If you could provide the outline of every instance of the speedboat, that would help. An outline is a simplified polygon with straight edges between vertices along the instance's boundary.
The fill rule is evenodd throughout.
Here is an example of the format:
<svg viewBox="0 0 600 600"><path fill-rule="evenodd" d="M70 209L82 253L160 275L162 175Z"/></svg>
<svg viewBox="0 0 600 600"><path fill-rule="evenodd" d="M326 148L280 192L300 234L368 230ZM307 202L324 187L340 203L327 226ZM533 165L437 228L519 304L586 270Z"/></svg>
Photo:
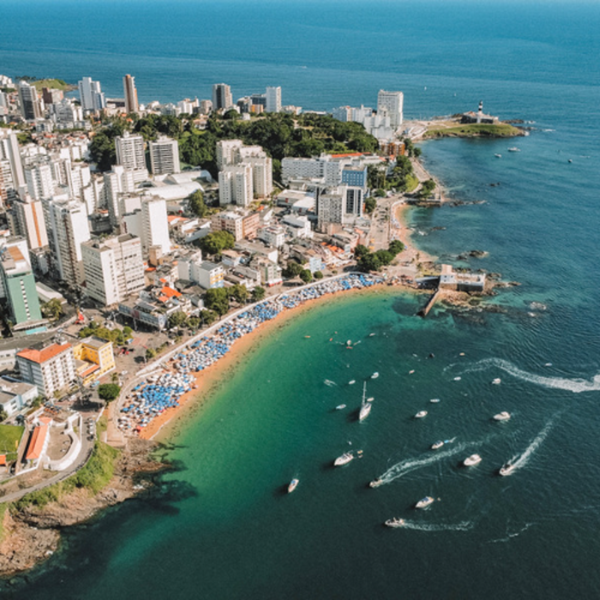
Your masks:
<svg viewBox="0 0 600 600"><path fill-rule="evenodd" d="M506 411L503 411L493 416L493 419L497 421L506 421L510 419L511 417L510 413Z"/></svg>
<svg viewBox="0 0 600 600"><path fill-rule="evenodd" d="M501 379L500 378L496 378L492 380L492 384L497 385L499 385L501 383Z"/></svg>
<svg viewBox="0 0 600 600"><path fill-rule="evenodd" d="M415 414L415 418L423 418L428 414L427 411L423 410Z"/></svg>
<svg viewBox="0 0 600 600"><path fill-rule="evenodd" d="M377 379L379 377L379 373L377 372L375 372L371 375L371 379Z"/></svg>
<svg viewBox="0 0 600 600"><path fill-rule="evenodd" d="M462 379L460 378L462 377L458 376L454 378L454 381L459 381Z"/></svg>
<svg viewBox="0 0 600 600"><path fill-rule="evenodd" d="M436 450L440 448L444 445L445 442L440 440L432 444L431 448L432 450Z"/></svg>
<svg viewBox="0 0 600 600"><path fill-rule="evenodd" d="M341 404L337 406L336 405L336 410L341 410L345 409L347 405L345 404Z"/></svg>
<svg viewBox="0 0 600 600"><path fill-rule="evenodd" d="M346 464L350 462L354 459L354 455L350 452L347 452L337 458L334 462L334 466L341 466Z"/></svg>
<svg viewBox="0 0 600 600"><path fill-rule="evenodd" d="M507 151L512 152L520 152L520 149L516 147L512 147L507 149L509 150Z"/></svg>
<svg viewBox="0 0 600 600"><path fill-rule="evenodd" d="M374 488L378 487L383 484L383 480L379 478L377 478L369 483L369 487Z"/></svg>
<svg viewBox="0 0 600 600"><path fill-rule="evenodd" d="M371 333L370 332L369 337L372 337L376 335L375 333Z"/></svg>
<svg viewBox="0 0 600 600"><path fill-rule="evenodd" d="M351 380L350 382L349 380L349 385L352 385L356 383L356 382L355 380Z"/></svg>
<svg viewBox="0 0 600 600"><path fill-rule="evenodd" d="M393 518L385 521L385 525L389 527L401 527L405 525L405 519Z"/></svg>
<svg viewBox="0 0 600 600"><path fill-rule="evenodd" d="M434 502L434 498L429 496L427 496L422 499L416 503L415 508L421 509L429 506Z"/></svg>
<svg viewBox="0 0 600 600"><path fill-rule="evenodd" d="M347 340L346 345L347 347L351 347L352 346L352 342L351 340Z"/></svg>
<svg viewBox="0 0 600 600"><path fill-rule="evenodd" d="M515 469L517 467L513 464L508 463L499 469L499 475L504 476L506 476L510 475Z"/></svg>
<svg viewBox="0 0 600 600"><path fill-rule="evenodd" d="M299 480L295 478L293 478L288 487L288 493L292 493L296 488L299 483Z"/></svg>
<svg viewBox="0 0 600 600"><path fill-rule="evenodd" d="M372 407L372 403L365 403L361 408L359 415L359 421L362 421L367 418L370 413Z"/></svg>
<svg viewBox="0 0 600 600"><path fill-rule="evenodd" d="M497 154L496 152L495 157L500 158L502 157L502 155L498 153Z"/></svg>
<svg viewBox="0 0 600 600"><path fill-rule="evenodd" d="M375 398L374 397L370 397L369 399L368 397L366 401L369 402L373 402Z"/></svg>
<svg viewBox="0 0 600 600"><path fill-rule="evenodd" d="M467 458L463 461L463 465L469 467L469 466L473 466L479 464L482 460L481 456L477 454L473 454Z"/></svg>
<svg viewBox="0 0 600 600"><path fill-rule="evenodd" d="M430 403L439 403L440 401L440 399L438 398L433 398L435 399L430 399Z"/></svg>

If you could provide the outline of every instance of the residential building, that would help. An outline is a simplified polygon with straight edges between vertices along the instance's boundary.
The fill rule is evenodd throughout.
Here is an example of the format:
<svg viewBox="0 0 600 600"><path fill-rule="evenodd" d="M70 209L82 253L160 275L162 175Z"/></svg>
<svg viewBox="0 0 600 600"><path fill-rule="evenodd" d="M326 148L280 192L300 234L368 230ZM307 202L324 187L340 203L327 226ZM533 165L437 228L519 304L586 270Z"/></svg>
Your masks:
<svg viewBox="0 0 600 600"><path fill-rule="evenodd" d="M50 203L49 210L52 235L51 241L56 259L60 278L73 288L80 286L84 280L84 273L82 260L81 245L90 239L90 235L86 205L77 201L59 201Z"/></svg>
<svg viewBox="0 0 600 600"><path fill-rule="evenodd" d="M377 112L378 116L388 116L390 119L390 124L392 128L397 128L401 126L403 122L403 93L398 91L391 92L389 91L380 90L378 94Z"/></svg>
<svg viewBox="0 0 600 600"><path fill-rule="evenodd" d="M281 97L281 86L275 87L266 87L266 112L280 112L282 104Z"/></svg>
<svg viewBox="0 0 600 600"><path fill-rule="evenodd" d="M21 81L18 85L18 93L21 112L24 119L29 121L43 118L42 104L38 96L37 90L33 85L29 85L26 81Z"/></svg>
<svg viewBox="0 0 600 600"><path fill-rule="evenodd" d="M344 211L344 195L342 191L335 187L334 189L328 190L324 193L320 194L318 202L318 229L322 232L328 232L331 224L341 224Z"/></svg>
<svg viewBox="0 0 600 600"><path fill-rule="evenodd" d="M224 287L224 268L219 264L212 263L204 260L199 266L196 272L197 274L197 280L191 280L206 289L219 288Z"/></svg>
<svg viewBox="0 0 600 600"><path fill-rule="evenodd" d="M19 188L25 185L25 180L17 136L13 130L9 129L0 128L0 171L2 172L3 184L8 196L14 198Z"/></svg>
<svg viewBox="0 0 600 600"><path fill-rule="evenodd" d="M85 112L101 110L106 108L106 99L104 94L101 90L101 85L99 81L94 81L89 77L84 77L78 83L81 106L82 110Z"/></svg>
<svg viewBox="0 0 600 600"><path fill-rule="evenodd" d="M128 169L119 165L113 165L111 171L103 175L104 186L103 190L103 194L110 218L111 226L116 227L119 225L121 216L126 213L121 210L120 199L122 195L134 192L136 183L133 169Z"/></svg>
<svg viewBox="0 0 600 600"><path fill-rule="evenodd" d="M161 136L155 141L149 142L149 149L151 166L151 170L154 175L159 175L177 173L181 172L179 156L179 148L177 140L172 139L165 136Z"/></svg>
<svg viewBox="0 0 600 600"><path fill-rule="evenodd" d="M76 381L75 359L71 345L65 342L61 343L54 343L40 350L28 348L19 351L16 356L17 364L22 379L29 383L36 385L40 394L49 398L56 392L63 392L72 386Z"/></svg>
<svg viewBox="0 0 600 600"><path fill-rule="evenodd" d="M50 198L54 195L55 189L52 167L48 159L41 154L25 167L24 173L28 191L31 196L34 200L45 200Z"/></svg>
<svg viewBox="0 0 600 600"><path fill-rule="evenodd" d="M169 233L166 204L165 199L151 198L142 198L141 213L141 234L142 246L144 254L148 252L151 246L160 246L163 255L171 253L171 245Z"/></svg>
<svg viewBox="0 0 600 600"><path fill-rule="evenodd" d="M243 147L243 142L240 140L222 140L217 143L216 148L217 166L220 171L224 166L235 165L237 161L238 153L239 149Z"/></svg>
<svg viewBox="0 0 600 600"><path fill-rule="evenodd" d="M55 89L44 87L42 89L42 99L45 106L52 104L58 103L63 100L64 94L62 90Z"/></svg>
<svg viewBox="0 0 600 600"><path fill-rule="evenodd" d="M83 243L81 247L83 265L86 283L86 294L91 298L107 306L114 304L121 301L131 294L137 293L144 288L144 265L142 255L142 247L140 238L129 234L118 236L101 241L91 240Z"/></svg>
<svg viewBox="0 0 600 600"><path fill-rule="evenodd" d="M115 362L113 350L113 343L109 341L92 336L83 339L73 347L73 353L76 363L76 371L82 383L86 385L98 379L115 368Z"/></svg>
<svg viewBox="0 0 600 600"><path fill-rule="evenodd" d="M31 405L38 395L38 391L37 386L24 382L18 380L8 376L2 376L0 379L0 407L3 408L9 418L18 412L23 408Z"/></svg>
<svg viewBox="0 0 600 600"><path fill-rule="evenodd" d="M16 331L42 325L42 318L35 280L33 275L24 238L17 238L0 249L0 296L7 299L11 320Z"/></svg>
<svg viewBox="0 0 600 600"><path fill-rule="evenodd" d="M34 201L28 194L23 194L22 199L16 200L13 204L13 210L18 229L18 234L26 237L29 248L31 250L48 246L49 242L48 237L43 206L41 201Z"/></svg>
<svg viewBox="0 0 600 600"><path fill-rule="evenodd" d="M135 78L127 74L123 79L124 92L125 100L125 112L128 114L133 113L137 113L139 109L138 101L138 97L137 90L135 86Z"/></svg>
<svg viewBox="0 0 600 600"><path fill-rule="evenodd" d="M259 214L255 212L249 213L228 211L215 214L211 218L211 231L218 231L222 230L230 232L234 237L236 241L246 238L251 239L255 238L260 224L260 219Z"/></svg>
<svg viewBox="0 0 600 600"><path fill-rule="evenodd" d="M310 222L306 216L285 215L282 219L282 223L287 226L289 234L293 238L312 238L313 234L311 227Z"/></svg>
<svg viewBox="0 0 600 600"><path fill-rule="evenodd" d="M222 206L233 204L245 207L249 205L253 199L253 170L250 164L243 163L243 164L232 166L226 166L223 170L219 172L219 201Z"/></svg>
<svg viewBox="0 0 600 600"><path fill-rule="evenodd" d="M250 157L245 160L245 162L251 165L252 169L253 192L256 197L267 197L273 192L272 175L272 158L265 156L263 157Z"/></svg>
<svg viewBox="0 0 600 600"><path fill-rule="evenodd" d="M155 303L140 299L141 300L130 300L119 303L118 310L121 315L130 318L134 321L134 325L138 322L159 330L163 330L167 326L168 315L163 312L163 308L159 306Z"/></svg>
<svg viewBox="0 0 600 600"><path fill-rule="evenodd" d="M220 109L227 110L233 107L233 103L230 85L222 83L218 84L214 84L212 92L212 107L215 111Z"/></svg>
<svg viewBox="0 0 600 600"><path fill-rule="evenodd" d="M281 226L273 225L271 226L263 227L258 230L258 238L271 247L279 248L285 243L286 235L286 229Z"/></svg>
<svg viewBox="0 0 600 600"><path fill-rule="evenodd" d="M122 137L115 137L115 145L117 164L122 166L127 169L146 169L146 164L144 146L144 138L140 135L132 135L128 132L125 132Z"/></svg>
<svg viewBox="0 0 600 600"><path fill-rule="evenodd" d="M274 262L262 256L256 256L252 261L250 266L258 271L260 275L260 283L269 287L282 283L281 268Z"/></svg>

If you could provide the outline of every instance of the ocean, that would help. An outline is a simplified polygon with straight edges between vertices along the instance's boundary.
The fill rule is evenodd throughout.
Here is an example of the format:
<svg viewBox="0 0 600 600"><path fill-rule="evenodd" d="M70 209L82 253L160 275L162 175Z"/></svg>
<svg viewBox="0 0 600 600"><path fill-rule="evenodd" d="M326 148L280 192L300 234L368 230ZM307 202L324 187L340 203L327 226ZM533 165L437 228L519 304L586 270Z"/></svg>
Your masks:
<svg viewBox="0 0 600 600"><path fill-rule="evenodd" d="M4 2L0 28L0 74L54 76L73 82L86 75L100 80L108 96L121 95L121 76L134 74L141 101L176 101L186 96L208 98L212 82L230 83L235 98L281 84L284 102L322 111L341 105L374 105L379 88L404 90L406 118L451 114L474 108L483 99L485 110L504 119L523 119L531 129L528 137L509 140L438 140L422 143L424 164L445 185L453 203L438 209L411 209L410 218L418 247L458 266L497 272L521 285L501 290L481 311L437 306L425 321L415 315L423 299L391 289L336 298L292 319L255 349L205 407L195 413L165 451L176 469L159 477L155 489L64 532L61 550L31 574L0 583L2 598L71 599L137 598L208 599L415 599L594 598L599 595L600 451L595 441L600 390L599 216L599 4L567 2L380 2L375 6L357 2L178 2L77 3L60 0L56 2ZM356 420L365 381L374 408L365 423ZM362 458L334 470L332 460L349 449L363 450ZM488 251L486 258L460 261L458 255L473 249ZM459 463L475 451L484 459L477 467L463 468ZM509 460L518 465L512 476L499 478L497 470ZM437 499L427 510L414 510L414 503L427 494ZM382 523L393 516L407 520L405 528L389 529ZM504 409L513 416L506 424L490 418ZM284 490L294 476L301 482L292 496ZM429 448L437 439L449 441L438 451ZM375 490L367 485L378 476L385 482ZM342 346L348 338L357 343L350 351ZM419 410L429 411L423 420L413 418Z"/></svg>

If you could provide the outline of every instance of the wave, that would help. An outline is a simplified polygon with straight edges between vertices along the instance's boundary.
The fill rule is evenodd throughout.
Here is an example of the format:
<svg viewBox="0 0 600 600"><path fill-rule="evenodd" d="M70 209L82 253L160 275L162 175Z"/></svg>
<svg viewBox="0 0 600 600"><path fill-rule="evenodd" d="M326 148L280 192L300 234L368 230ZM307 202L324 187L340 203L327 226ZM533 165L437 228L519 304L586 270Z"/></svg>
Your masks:
<svg viewBox="0 0 600 600"><path fill-rule="evenodd" d="M554 423L554 417L546 425L521 455L516 455L508 461L513 465L513 469L516 470L521 468L526 465L532 454L536 451L546 438Z"/></svg>
<svg viewBox="0 0 600 600"><path fill-rule="evenodd" d="M404 529L409 529L419 531L431 532L450 531L468 531L474 528L474 522L469 521L465 521L454 524L433 524L429 523L425 524L418 523L405 520L403 524L397 528Z"/></svg>
<svg viewBox="0 0 600 600"><path fill-rule="evenodd" d="M495 367L500 369L513 376L519 379L548 388L559 389L579 393L585 392L600 391L600 374L595 375L591 380L587 380L579 378L570 379L558 377L552 377L542 376L522 370L513 364L506 360L497 358L491 358L482 360L468 368L465 372L472 372L484 370Z"/></svg>

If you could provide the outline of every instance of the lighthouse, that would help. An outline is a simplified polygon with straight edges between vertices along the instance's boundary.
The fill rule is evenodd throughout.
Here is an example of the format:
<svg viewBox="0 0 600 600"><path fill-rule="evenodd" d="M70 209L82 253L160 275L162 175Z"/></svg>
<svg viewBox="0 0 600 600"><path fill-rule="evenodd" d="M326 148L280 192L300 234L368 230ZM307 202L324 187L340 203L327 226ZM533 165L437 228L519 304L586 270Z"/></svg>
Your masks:
<svg viewBox="0 0 600 600"><path fill-rule="evenodd" d="M480 101L477 116L477 121L476 121L478 124L482 122L483 112L483 101Z"/></svg>

